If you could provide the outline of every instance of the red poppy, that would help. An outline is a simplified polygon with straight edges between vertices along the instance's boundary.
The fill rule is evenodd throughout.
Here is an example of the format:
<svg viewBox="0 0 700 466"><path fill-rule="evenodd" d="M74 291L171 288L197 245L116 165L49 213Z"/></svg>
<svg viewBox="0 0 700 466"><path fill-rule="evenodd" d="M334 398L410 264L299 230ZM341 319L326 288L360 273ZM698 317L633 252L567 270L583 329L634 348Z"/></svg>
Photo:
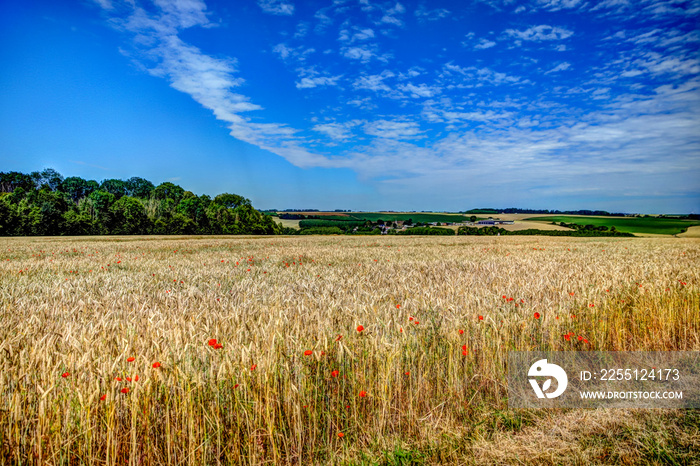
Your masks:
<svg viewBox="0 0 700 466"><path fill-rule="evenodd" d="M70 373L68 372L66 372L62 374L63 379L64 378L68 378L66 377L70 376Z"/></svg>
<svg viewBox="0 0 700 466"><path fill-rule="evenodd" d="M336 342L341 340L342 339L342 335L338 334L338 335L335 340Z"/></svg>
<svg viewBox="0 0 700 466"><path fill-rule="evenodd" d="M161 367L161 363L160 362L157 362L153 363L152 367L155 368L159 368Z"/></svg>
<svg viewBox="0 0 700 466"><path fill-rule="evenodd" d="M103 394L100 398L100 400L105 401L106 399L106 393L104 396Z"/></svg>
<svg viewBox="0 0 700 466"><path fill-rule="evenodd" d="M404 375L408 376L409 374L410 376L410 372L408 371L406 371Z"/></svg>
<svg viewBox="0 0 700 466"><path fill-rule="evenodd" d="M335 378L336 377L339 375L339 371L337 370L335 370L331 372L331 376Z"/></svg>
<svg viewBox="0 0 700 466"><path fill-rule="evenodd" d="M224 346L222 344L218 343L213 346L214 349L220 349Z"/></svg>
<svg viewBox="0 0 700 466"><path fill-rule="evenodd" d="M587 339L583 339L583 342L587 344L589 343Z"/></svg>
<svg viewBox="0 0 700 466"><path fill-rule="evenodd" d="M128 358L127 359L128 362L133 362L135 359L135 357L130 357Z"/></svg>
<svg viewBox="0 0 700 466"><path fill-rule="evenodd" d="M217 339L211 339L209 340L208 341L208 345L211 346L215 346L217 343Z"/></svg>
<svg viewBox="0 0 700 466"><path fill-rule="evenodd" d="M359 332L362 332L364 329L365 328L361 325L360 324L357 328L358 333Z"/></svg>
<svg viewBox="0 0 700 466"><path fill-rule="evenodd" d="M365 397L367 396L367 392L365 391L360 391L359 393L359 397Z"/></svg>
<svg viewBox="0 0 700 466"><path fill-rule="evenodd" d="M535 311L534 316L535 319L539 319L540 317L540 315L537 311L536 313Z"/></svg>
<svg viewBox="0 0 700 466"><path fill-rule="evenodd" d="M253 364L251 367L251 371L255 370L257 368L257 364Z"/></svg>
<svg viewBox="0 0 700 466"><path fill-rule="evenodd" d="M462 345L462 350L465 351L467 350L467 345Z"/></svg>
<svg viewBox="0 0 700 466"><path fill-rule="evenodd" d="M129 392L129 388L127 387L121 389L121 393L127 393Z"/></svg>
<svg viewBox="0 0 700 466"><path fill-rule="evenodd" d="M118 381L122 381L122 378L120 377L116 377L115 380Z"/></svg>
<svg viewBox="0 0 700 466"><path fill-rule="evenodd" d="M464 334L464 330L460 329L459 332L460 335Z"/></svg>
<svg viewBox="0 0 700 466"><path fill-rule="evenodd" d="M507 299L507 297L508 296L504 295L503 294L502 299Z"/></svg>
<svg viewBox="0 0 700 466"><path fill-rule="evenodd" d="M130 377L126 377L126 380L129 382L133 381L132 380L132 378Z"/></svg>
<svg viewBox="0 0 700 466"><path fill-rule="evenodd" d="M564 337L567 341L570 341L570 336L569 334L565 334Z"/></svg>
<svg viewBox="0 0 700 466"><path fill-rule="evenodd" d="M340 438L344 437L344 433L340 432L337 434L339 438Z"/></svg>
<svg viewBox="0 0 700 466"><path fill-rule="evenodd" d="M235 384L233 388L235 389L240 386L238 385L240 384Z"/></svg>
<svg viewBox="0 0 700 466"><path fill-rule="evenodd" d="M312 350L306 350L304 353L305 356L309 356L312 355L313 351L312 353Z"/></svg>
<svg viewBox="0 0 700 466"><path fill-rule="evenodd" d="M400 306L398 303L396 306L397 309L401 307Z"/></svg>
<svg viewBox="0 0 700 466"><path fill-rule="evenodd" d="M479 315L478 318L480 320L484 320L484 317L481 315Z"/></svg>
<svg viewBox="0 0 700 466"><path fill-rule="evenodd" d="M582 336L578 336L578 341L582 341L583 339L583 337Z"/></svg>
<svg viewBox="0 0 700 466"><path fill-rule="evenodd" d="M139 376L137 375L134 376L134 380L136 383L139 379Z"/></svg>

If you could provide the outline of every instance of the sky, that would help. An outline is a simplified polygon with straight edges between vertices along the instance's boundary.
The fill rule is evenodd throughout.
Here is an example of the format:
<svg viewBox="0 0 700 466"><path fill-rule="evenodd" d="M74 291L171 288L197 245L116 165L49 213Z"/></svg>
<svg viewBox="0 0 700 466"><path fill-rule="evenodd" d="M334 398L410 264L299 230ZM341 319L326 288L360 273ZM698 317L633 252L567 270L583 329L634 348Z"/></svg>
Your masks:
<svg viewBox="0 0 700 466"><path fill-rule="evenodd" d="M55 1L0 2L0 171L37 171L50 166L64 175L98 180L139 176L158 184L169 180L197 194L236 193L249 198L257 209L314 208L318 209L459 211L482 206L569 210L600 209L613 212L686 213L700 210L700 0L465 0L461 1L285 0L93 0Z"/></svg>

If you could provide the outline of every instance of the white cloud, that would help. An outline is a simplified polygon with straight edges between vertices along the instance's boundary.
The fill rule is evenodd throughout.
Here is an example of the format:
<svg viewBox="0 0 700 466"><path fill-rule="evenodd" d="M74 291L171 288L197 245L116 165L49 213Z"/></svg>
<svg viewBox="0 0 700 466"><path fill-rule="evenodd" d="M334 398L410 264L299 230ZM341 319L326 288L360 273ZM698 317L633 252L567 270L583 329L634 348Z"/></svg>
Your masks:
<svg viewBox="0 0 700 466"><path fill-rule="evenodd" d="M366 134L385 139L414 139L420 136L420 129L418 123L414 122L380 120L365 124L364 129Z"/></svg>
<svg viewBox="0 0 700 466"><path fill-rule="evenodd" d="M292 15L295 8L293 4L283 0L258 0L258 4L264 12L275 15Z"/></svg>
<svg viewBox="0 0 700 466"><path fill-rule="evenodd" d="M487 49L495 46L496 42L492 41L482 38L477 45L474 46L474 49L479 50Z"/></svg>
<svg viewBox="0 0 700 466"><path fill-rule="evenodd" d="M388 70L383 70L381 74L362 76L358 77L353 84L355 89L362 89L377 92L388 92L392 89L383 81L396 75Z"/></svg>
<svg viewBox="0 0 700 466"><path fill-rule="evenodd" d="M295 83L297 88L300 89L314 88L320 86L333 86L337 85L338 81L342 76L314 76L310 77L306 76L307 77L302 77L299 81Z"/></svg>
<svg viewBox="0 0 700 466"><path fill-rule="evenodd" d="M420 20L434 21L449 16L450 11L443 8L436 9L430 10L425 7L425 5L421 5L415 10L414 15Z"/></svg>
<svg viewBox="0 0 700 466"><path fill-rule="evenodd" d="M564 62L559 64L545 73L545 74L554 73L567 70L571 67L571 64L567 62Z"/></svg>
<svg viewBox="0 0 700 466"><path fill-rule="evenodd" d="M397 26L402 27L404 23L401 19L397 18L398 15L402 15L405 11L405 7L401 3L397 2L392 8L387 9L382 17L377 24L389 24Z"/></svg>
<svg viewBox="0 0 700 466"><path fill-rule="evenodd" d="M531 41L539 41L562 40L572 36L573 32L562 27L543 25L536 26L533 26L523 31L511 29L506 29L505 34L520 40Z"/></svg>
<svg viewBox="0 0 700 466"><path fill-rule="evenodd" d="M400 91L407 93L410 97L415 98L429 98L434 96L439 93L440 93L440 89L437 87L424 84L415 85L411 83L402 84L397 87Z"/></svg>
<svg viewBox="0 0 700 466"><path fill-rule="evenodd" d="M352 136L351 128L360 124L360 121L355 120L344 123L327 123L315 125L312 129L315 131L319 132L336 141L345 141L351 138Z"/></svg>
<svg viewBox="0 0 700 466"><path fill-rule="evenodd" d="M345 42L350 44L358 41L362 41L374 38L375 36L374 31L370 28L362 28L356 26L340 30L338 41Z"/></svg>

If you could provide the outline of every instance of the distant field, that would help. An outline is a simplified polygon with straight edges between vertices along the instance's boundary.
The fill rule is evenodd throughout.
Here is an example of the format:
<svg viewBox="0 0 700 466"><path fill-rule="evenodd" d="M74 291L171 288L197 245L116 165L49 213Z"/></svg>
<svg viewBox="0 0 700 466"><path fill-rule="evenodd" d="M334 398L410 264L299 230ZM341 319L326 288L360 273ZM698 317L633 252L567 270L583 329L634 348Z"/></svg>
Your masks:
<svg viewBox="0 0 700 466"><path fill-rule="evenodd" d="M529 221L574 223L584 225L605 226L610 227L614 226L618 231L643 234L654 234L671 235L681 233L684 228L700 225L700 221L674 219L653 217L610 217L576 216L539 216L526 218Z"/></svg>
<svg viewBox="0 0 700 466"><path fill-rule="evenodd" d="M435 213L391 212L351 212L347 213L329 212L319 212L310 211L306 212L279 212L279 214L295 214L309 216L316 216L331 220L351 220L355 219L360 220L369 220L374 222L380 219L386 221L395 221L411 219L414 223L417 222L425 223L434 222L459 222L466 221L470 218L461 214ZM479 220L485 217L478 217Z"/></svg>
<svg viewBox="0 0 700 466"><path fill-rule="evenodd" d="M355 218L365 220L375 221L380 219L386 221L394 221L411 219L414 222L420 222L424 223L429 222L458 222L467 221L470 217L459 214L433 213L403 213L393 212L389 213L383 212L354 212L349 215Z"/></svg>

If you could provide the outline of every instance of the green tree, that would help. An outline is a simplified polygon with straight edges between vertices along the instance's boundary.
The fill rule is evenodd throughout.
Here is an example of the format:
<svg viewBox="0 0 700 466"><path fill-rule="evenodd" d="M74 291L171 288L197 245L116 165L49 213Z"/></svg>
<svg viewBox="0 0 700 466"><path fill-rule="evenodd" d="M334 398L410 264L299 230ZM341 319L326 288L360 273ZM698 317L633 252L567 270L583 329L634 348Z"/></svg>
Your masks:
<svg viewBox="0 0 700 466"><path fill-rule="evenodd" d="M147 198L154 191L155 187L151 182L143 178L137 177L132 177L125 182L127 190L127 195L134 197L143 198Z"/></svg>
<svg viewBox="0 0 700 466"><path fill-rule="evenodd" d="M178 203L184 194L184 189L181 187L170 182L166 182L159 185L155 188L153 192L153 196L157 199L161 200L170 199L174 200L176 205Z"/></svg>
<svg viewBox="0 0 700 466"><path fill-rule="evenodd" d="M127 195L127 184L125 181L118 179L109 179L101 181L103 182L100 185L100 190L108 192L115 196L115 199L119 199L123 196Z"/></svg>
<svg viewBox="0 0 700 466"><path fill-rule="evenodd" d="M73 202L77 203L80 199L88 196L99 188L99 186L97 182L93 180L89 180L89 181L79 177L69 177L64 179L59 189L69 195Z"/></svg>
<svg viewBox="0 0 700 466"><path fill-rule="evenodd" d="M109 208L111 225L110 229L112 234L128 235L137 234L147 234L149 231L150 223L145 211L143 204L138 200L129 196L123 196L118 200Z"/></svg>

